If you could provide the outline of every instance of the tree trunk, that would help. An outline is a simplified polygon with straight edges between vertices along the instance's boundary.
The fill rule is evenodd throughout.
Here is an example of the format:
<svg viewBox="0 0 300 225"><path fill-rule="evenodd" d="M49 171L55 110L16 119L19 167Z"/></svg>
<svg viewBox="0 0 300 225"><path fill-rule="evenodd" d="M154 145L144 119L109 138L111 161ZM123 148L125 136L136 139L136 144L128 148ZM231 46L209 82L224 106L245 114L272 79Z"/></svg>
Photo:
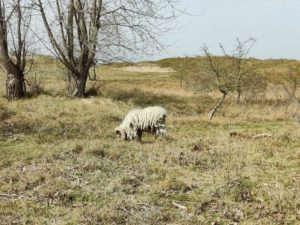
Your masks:
<svg viewBox="0 0 300 225"><path fill-rule="evenodd" d="M11 101L19 99L25 97L26 92L26 88L24 78L22 73L12 74L11 73L7 75L6 86L6 96L8 101Z"/></svg>
<svg viewBox="0 0 300 225"><path fill-rule="evenodd" d="M224 101L227 95L226 93L223 93L223 95L221 99L215 107L211 112L209 118L209 120L213 120L212 119L217 111Z"/></svg>
<svg viewBox="0 0 300 225"><path fill-rule="evenodd" d="M69 75L68 84L68 88L70 96L75 97L84 98L85 96L86 85L88 74L88 72L82 72L80 75L80 76L72 74Z"/></svg>

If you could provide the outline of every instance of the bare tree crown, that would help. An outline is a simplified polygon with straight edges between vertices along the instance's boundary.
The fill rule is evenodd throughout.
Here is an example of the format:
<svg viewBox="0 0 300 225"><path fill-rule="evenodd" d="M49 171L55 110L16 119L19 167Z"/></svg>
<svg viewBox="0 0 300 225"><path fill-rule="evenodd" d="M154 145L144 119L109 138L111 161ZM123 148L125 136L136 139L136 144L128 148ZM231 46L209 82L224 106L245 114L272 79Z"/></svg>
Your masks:
<svg viewBox="0 0 300 225"><path fill-rule="evenodd" d="M29 27L30 27L32 11L32 4L29 4L29 1L13 0L0 0L0 53L2 60L2 64L8 76L7 77L6 87L7 89L7 100L13 100L18 99L24 97L26 93L26 89L24 77L25 71L27 65L27 57L30 52L29 50L31 43L28 39ZM10 84L14 83L14 85Z"/></svg>
<svg viewBox="0 0 300 225"><path fill-rule="evenodd" d="M47 32L56 57L62 62L68 71L69 80L74 82L72 95L83 97L84 93L85 85L89 70L96 61L106 62L119 60L138 53L146 53L154 49L158 49L162 47L157 37L167 28L166 24L174 18L176 13L175 5L178 1L174 0L102 0L70 0L66 1L58 0L36 0L36 4L41 16Z"/></svg>

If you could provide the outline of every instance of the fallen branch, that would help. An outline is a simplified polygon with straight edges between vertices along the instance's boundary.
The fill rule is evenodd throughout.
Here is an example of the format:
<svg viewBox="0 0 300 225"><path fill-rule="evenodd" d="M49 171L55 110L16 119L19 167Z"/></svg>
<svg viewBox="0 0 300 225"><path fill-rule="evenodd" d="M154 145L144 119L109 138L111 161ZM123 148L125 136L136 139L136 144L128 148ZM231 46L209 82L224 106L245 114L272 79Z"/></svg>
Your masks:
<svg viewBox="0 0 300 225"><path fill-rule="evenodd" d="M253 136L241 133L235 132L230 132L229 135L232 138L238 138L238 139L242 138L247 139L252 139L250 138L255 139L265 138L269 138L273 137L273 134L271 133L264 133L253 135Z"/></svg>
<svg viewBox="0 0 300 225"><path fill-rule="evenodd" d="M173 201L172 200L172 205L182 210L187 210L187 207L179 204Z"/></svg>
<svg viewBox="0 0 300 225"><path fill-rule="evenodd" d="M33 199L29 197L24 195L10 194L4 193L0 193L0 197L11 198L16 198L20 199L25 198L23 199L28 199L32 200Z"/></svg>
<svg viewBox="0 0 300 225"><path fill-rule="evenodd" d="M253 139L266 138L274 137L273 136L273 134L271 133L261 133L263 134L259 134L252 136Z"/></svg>
<svg viewBox="0 0 300 225"><path fill-rule="evenodd" d="M246 134L235 132L230 132L229 134L231 138L243 138L247 139L251 138L251 136Z"/></svg>

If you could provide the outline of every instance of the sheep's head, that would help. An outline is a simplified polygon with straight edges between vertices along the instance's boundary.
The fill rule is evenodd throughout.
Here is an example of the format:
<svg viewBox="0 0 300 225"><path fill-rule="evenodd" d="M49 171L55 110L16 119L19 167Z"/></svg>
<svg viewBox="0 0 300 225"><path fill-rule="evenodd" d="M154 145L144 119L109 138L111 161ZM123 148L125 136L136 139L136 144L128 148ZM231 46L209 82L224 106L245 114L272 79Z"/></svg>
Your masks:
<svg viewBox="0 0 300 225"><path fill-rule="evenodd" d="M125 130L119 127L117 127L116 129L115 127L115 132L118 138L120 138L122 140L127 140L127 136Z"/></svg>

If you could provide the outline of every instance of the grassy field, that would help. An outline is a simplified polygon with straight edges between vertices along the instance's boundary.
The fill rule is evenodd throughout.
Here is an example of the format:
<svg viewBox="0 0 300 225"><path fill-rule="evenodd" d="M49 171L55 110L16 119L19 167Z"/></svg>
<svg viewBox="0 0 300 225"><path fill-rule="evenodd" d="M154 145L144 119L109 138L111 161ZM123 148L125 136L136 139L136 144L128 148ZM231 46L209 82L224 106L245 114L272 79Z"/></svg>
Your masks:
<svg viewBox="0 0 300 225"><path fill-rule="evenodd" d="M174 224L299 224L300 218L300 127L292 119L293 106L286 107L283 100L270 91L268 100L249 104L236 104L234 100L229 99L213 121L208 122L208 113L217 101L218 93L207 95L197 95L183 88L176 73L168 71L158 72L144 70L140 72L123 70L121 66L110 65L97 68L98 81L89 81L88 88L89 97L85 99L72 99L65 97L65 86L63 71L53 60L44 57L37 66L37 79L43 86L44 94L14 102L7 102L4 95L5 75L0 73L0 224ZM119 124L130 109L150 105L160 105L166 108L169 114L167 120L168 136L156 140L150 135L144 137L143 143L131 142L122 142L115 138L114 128ZM261 61L271 74L284 73L287 64L296 62L283 62ZM159 66L176 67L170 61L157 62ZM253 138L262 133L271 133L272 137ZM33 80L34 72L28 79ZM153 62L145 65L152 67Z"/></svg>

